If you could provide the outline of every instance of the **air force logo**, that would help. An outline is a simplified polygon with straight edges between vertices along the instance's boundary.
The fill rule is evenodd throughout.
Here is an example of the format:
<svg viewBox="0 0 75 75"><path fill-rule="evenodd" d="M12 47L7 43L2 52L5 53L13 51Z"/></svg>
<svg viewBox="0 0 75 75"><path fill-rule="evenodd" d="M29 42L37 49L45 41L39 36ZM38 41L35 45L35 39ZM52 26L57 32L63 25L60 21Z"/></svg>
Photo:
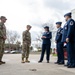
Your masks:
<svg viewBox="0 0 75 75"><path fill-rule="evenodd" d="M71 20L70 25L73 25L75 23L72 21Z"/></svg>

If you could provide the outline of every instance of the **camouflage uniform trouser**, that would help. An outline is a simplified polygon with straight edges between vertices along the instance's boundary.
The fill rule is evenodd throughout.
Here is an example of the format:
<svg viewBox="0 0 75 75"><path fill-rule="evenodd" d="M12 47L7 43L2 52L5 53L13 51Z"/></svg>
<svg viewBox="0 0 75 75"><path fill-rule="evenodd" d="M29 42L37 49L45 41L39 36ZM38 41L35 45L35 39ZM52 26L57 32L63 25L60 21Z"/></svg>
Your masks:
<svg viewBox="0 0 75 75"><path fill-rule="evenodd" d="M2 39L0 39L0 61L2 61L2 59L4 52L5 41Z"/></svg>
<svg viewBox="0 0 75 75"><path fill-rule="evenodd" d="M30 48L29 44L23 44L22 51L22 59L27 58L29 58L29 48Z"/></svg>

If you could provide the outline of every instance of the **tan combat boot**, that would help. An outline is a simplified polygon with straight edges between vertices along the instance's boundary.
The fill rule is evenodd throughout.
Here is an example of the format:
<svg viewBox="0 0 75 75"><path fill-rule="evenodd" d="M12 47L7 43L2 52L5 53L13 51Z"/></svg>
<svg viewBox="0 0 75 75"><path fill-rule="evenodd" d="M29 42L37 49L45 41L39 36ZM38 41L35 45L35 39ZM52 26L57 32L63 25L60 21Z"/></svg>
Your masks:
<svg viewBox="0 0 75 75"><path fill-rule="evenodd" d="M1 61L0 62L1 64L5 64L7 62Z"/></svg>
<svg viewBox="0 0 75 75"><path fill-rule="evenodd" d="M25 63L24 58L22 58L22 62L20 63Z"/></svg>
<svg viewBox="0 0 75 75"><path fill-rule="evenodd" d="M25 62L30 63L30 61L28 59L27 57Z"/></svg>

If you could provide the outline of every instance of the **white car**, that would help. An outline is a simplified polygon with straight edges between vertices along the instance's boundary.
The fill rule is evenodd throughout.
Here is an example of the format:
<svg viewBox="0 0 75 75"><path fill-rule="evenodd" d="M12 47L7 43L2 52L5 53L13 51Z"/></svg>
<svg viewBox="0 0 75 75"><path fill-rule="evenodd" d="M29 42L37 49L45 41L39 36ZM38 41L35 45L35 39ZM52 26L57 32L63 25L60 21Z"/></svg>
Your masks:
<svg viewBox="0 0 75 75"><path fill-rule="evenodd" d="M6 50L3 52L6 54L11 52L7 50Z"/></svg>
<svg viewBox="0 0 75 75"><path fill-rule="evenodd" d="M9 53L13 54L17 52L16 51L12 51Z"/></svg>
<svg viewBox="0 0 75 75"><path fill-rule="evenodd" d="M33 48L34 53L35 52L39 50L37 48Z"/></svg>

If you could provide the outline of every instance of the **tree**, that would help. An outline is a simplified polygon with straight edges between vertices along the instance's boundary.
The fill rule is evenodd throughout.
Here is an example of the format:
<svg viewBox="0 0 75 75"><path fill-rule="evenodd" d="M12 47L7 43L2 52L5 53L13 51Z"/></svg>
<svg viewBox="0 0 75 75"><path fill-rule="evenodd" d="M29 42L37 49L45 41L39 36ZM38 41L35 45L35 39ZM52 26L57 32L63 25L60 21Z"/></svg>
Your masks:
<svg viewBox="0 0 75 75"><path fill-rule="evenodd" d="M16 42L19 38L20 37L18 33L15 31L11 31L7 30L6 35L7 33L7 40L6 41L9 45L9 50L10 48L10 44L12 44L12 46L15 42L16 44Z"/></svg>
<svg viewBox="0 0 75 75"><path fill-rule="evenodd" d="M22 42L17 41L16 44L16 49L19 50L21 46L20 47L21 43Z"/></svg>
<svg viewBox="0 0 75 75"><path fill-rule="evenodd" d="M12 31L11 34L10 40L12 44L14 44L20 36L18 34L16 31Z"/></svg>

